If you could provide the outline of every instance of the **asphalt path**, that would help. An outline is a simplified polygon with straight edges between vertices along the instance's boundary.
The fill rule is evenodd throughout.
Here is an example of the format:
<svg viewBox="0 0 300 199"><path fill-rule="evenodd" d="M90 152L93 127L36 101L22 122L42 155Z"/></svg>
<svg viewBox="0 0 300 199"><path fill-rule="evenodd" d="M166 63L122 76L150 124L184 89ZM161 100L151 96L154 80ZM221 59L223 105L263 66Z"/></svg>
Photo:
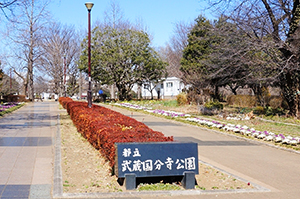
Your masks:
<svg viewBox="0 0 300 199"><path fill-rule="evenodd" d="M205 193L188 195L188 198L237 198L241 199L246 198L278 198L282 199L295 198L300 198L300 154L272 147L255 141L243 139L224 133L181 123L155 116L112 106L105 106L111 109L122 113L139 121L144 123L154 130L162 132L166 136L173 136L175 140L182 141L190 141L198 143L199 160L209 164L215 167L247 181L256 186L254 191L221 192L214 191ZM182 196L171 196L164 196L164 198L182 198ZM141 198L153 198L153 196L144 196Z"/></svg>

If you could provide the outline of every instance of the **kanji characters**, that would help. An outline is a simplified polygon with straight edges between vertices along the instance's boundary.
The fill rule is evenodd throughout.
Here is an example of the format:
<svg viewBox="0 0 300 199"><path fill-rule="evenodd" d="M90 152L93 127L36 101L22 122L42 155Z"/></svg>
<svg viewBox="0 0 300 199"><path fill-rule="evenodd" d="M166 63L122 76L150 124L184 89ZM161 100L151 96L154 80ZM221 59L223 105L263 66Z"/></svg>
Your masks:
<svg viewBox="0 0 300 199"><path fill-rule="evenodd" d="M132 161L130 160L124 160L122 164L122 170L123 172L127 170L128 168L128 171L131 171L131 168L128 166L130 165Z"/></svg>
<svg viewBox="0 0 300 199"><path fill-rule="evenodd" d="M161 170L161 166L165 164L159 160L156 160L154 164L156 166L155 169L156 170Z"/></svg>
<svg viewBox="0 0 300 199"><path fill-rule="evenodd" d="M126 149L125 147L122 154L123 157L130 157L131 153L131 149L129 148Z"/></svg>
<svg viewBox="0 0 300 199"><path fill-rule="evenodd" d="M128 158L132 157L132 159L130 160L123 160L122 165L122 171L136 172L151 171L155 170L159 171L165 168L169 170L195 170L196 168L196 157L180 158L175 159L177 158L172 159L172 157L168 157L164 160L157 159L155 160L149 159L145 160L141 160L142 154L141 156L139 149L134 147L134 151L132 148L124 148L122 152L122 156L126 158Z"/></svg>
<svg viewBox="0 0 300 199"><path fill-rule="evenodd" d="M169 157L167 158L165 163L167 168L170 170L172 170L172 165L174 161L173 162L172 158Z"/></svg>

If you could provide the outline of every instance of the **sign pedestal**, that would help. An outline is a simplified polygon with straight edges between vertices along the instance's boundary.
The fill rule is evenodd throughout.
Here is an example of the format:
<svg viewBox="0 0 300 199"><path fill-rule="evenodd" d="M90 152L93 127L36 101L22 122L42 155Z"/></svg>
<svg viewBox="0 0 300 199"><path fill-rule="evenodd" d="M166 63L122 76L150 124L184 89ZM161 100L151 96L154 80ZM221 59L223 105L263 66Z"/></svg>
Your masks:
<svg viewBox="0 0 300 199"><path fill-rule="evenodd" d="M125 174L125 184L126 190L132 190L136 189L136 175L134 174Z"/></svg>
<svg viewBox="0 0 300 199"><path fill-rule="evenodd" d="M184 188L187 189L194 189L195 185L195 173L193 172L186 171L188 172L184 172L183 180L181 182Z"/></svg>

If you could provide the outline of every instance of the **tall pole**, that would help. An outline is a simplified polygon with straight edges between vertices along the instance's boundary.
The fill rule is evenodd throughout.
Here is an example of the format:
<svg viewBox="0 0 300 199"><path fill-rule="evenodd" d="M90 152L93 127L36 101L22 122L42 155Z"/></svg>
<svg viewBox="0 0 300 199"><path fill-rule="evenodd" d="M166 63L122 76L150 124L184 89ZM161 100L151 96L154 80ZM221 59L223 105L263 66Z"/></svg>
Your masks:
<svg viewBox="0 0 300 199"><path fill-rule="evenodd" d="M66 55L64 55L64 97L66 97Z"/></svg>
<svg viewBox="0 0 300 199"><path fill-rule="evenodd" d="M92 3L85 3L86 6L88 10L88 69L89 83L88 94L87 92L88 107L91 108L92 106L92 99L91 82L91 22L90 24L91 18L91 10L94 4Z"/></svg>

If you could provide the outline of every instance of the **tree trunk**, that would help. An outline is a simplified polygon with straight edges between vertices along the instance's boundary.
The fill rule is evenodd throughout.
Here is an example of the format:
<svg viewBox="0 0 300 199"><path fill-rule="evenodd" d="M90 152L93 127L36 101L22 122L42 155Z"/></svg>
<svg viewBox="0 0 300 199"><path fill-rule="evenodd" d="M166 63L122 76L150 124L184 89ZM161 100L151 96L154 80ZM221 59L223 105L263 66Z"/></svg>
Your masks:
<svg viewBox="0 0 300 199"><path fill-rule="evenodd" d="M219 91L218 86L215 86L214 93L214 98L219 101L220 101Z"/></svg>
<svg viewBox="0 0 300 199"><path fill-rule="evenodd" d="M299 67L299 54L300 44L299 39L300 31L299 27L300 19L300 0L294 0L293 3L292 17L291 19L290 26L287 39L288 47L280 49L284 56L286 60L286 64L289 65L288 70L284 71L280 77L280 82L282 91L285 98L289 106L289 115L300 119L300 108L299 104L300 100L299 101L300 94L299 89L300 91L300 81L299 76L300 72Z"/></svg>
<svg viewBox="0 0 300 199"><path fill-rule="evenodd" d="M300 119L300 104L299 106L300 100L300 86L299 88L300 83L297 76L298 72L289 72L291 73L286 73L281 76L281 85L282 93L285 99L288 104L289 108L289 116L295 117L298 119Z"/></svg>
<svg viewBox="0 0 300 199"><path fill-rule="evenodd" d="M82 72L79 72L79 99L81 99L82 95Z"/></svg>
<svg viewBox="0 0 300 199"><path fill-rule="evenodd" d="M29 95L29 99L33 101L34 99L34 95L33 78L33 72L34 54L34 46L33 25L31 20L30 31L30 44L29 48L28 65L28 77Z"/></svg>
<svg viewBox="0 0 300 199"><path fill-rule="evenodd" d="M237 95L237 89L240 87L236 85L238 84L229 84L231 85L227 85L229 86L231 90L234 95Z"/></svg>
<svg viewBox="0 0 300 199"><path fill-rule="evenodd" d="M141 99L141 85L138 85L137 92L137 98L140 99Z"/></svg>
<svg viewBox="0 0 300 199"><path fill-rule="evenodd" d="M28 95L29 99L33 101L34 99L34 95L33 80L33 64L30 60L29 62L28 67Z"/></svg>
<svg viewBox="0 0 300 199"><path fill-rule="evenodd" d="M28 93L27 94L28 88L28 78L26 78L19 73L14 69L13 68L14 73L23 80L22 88L23 86L21 94L27 96L29 95L27 95Z"/></svg>
<svg viewBox="0 0 300 199"><path fill-rule="evenodd" d="M120 101L124 101L126 98L126 89L122 86L124 85L118 84L116 84L116 86L118 90L118 97Z"/></svg>
<svg viewBox="0 0 300 199"><path fill-rule="evenodd" d="M256 100L257 102L260 106L264 106L265 104L262 96L262 92L261 85L259 84L251 84L253 85L249 85L249 86L252 90L255 96L256 96Z"/></svg>
<svg viewBox="0 0 300 199"><path fill-rule="evenodd" d="M300 105L299 101L300 102L299 98L300 93L296 95L295 98L295 99L288 101L287 102L289 107L289 111L288 115L293 117L297 117L295 118L300 119Z"/></svg>
<svg viewBox="0 0 300 199"><path fill-rule="evenodd" d="M112 84L110 90L110 97L111 99L115 99L115 93L114 84Z"/></svg>

